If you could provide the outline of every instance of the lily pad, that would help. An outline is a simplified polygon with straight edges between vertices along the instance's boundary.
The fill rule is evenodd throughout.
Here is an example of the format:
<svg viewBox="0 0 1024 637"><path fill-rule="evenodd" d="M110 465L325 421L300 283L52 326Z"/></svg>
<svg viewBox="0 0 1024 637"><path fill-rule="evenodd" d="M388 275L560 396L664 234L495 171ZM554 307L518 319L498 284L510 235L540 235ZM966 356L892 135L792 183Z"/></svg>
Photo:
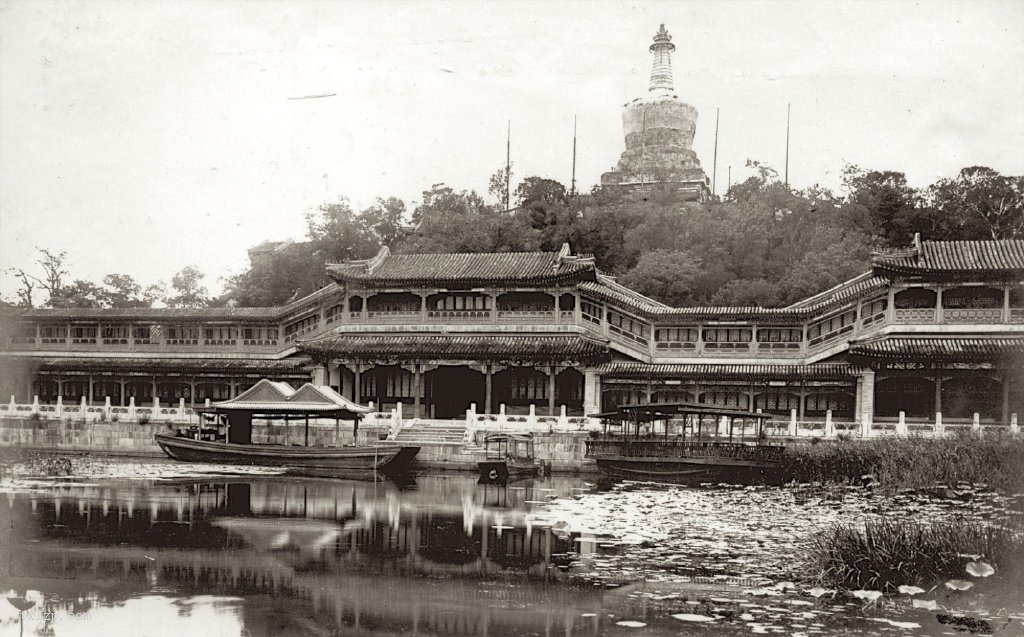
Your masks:
<svg viewBox="0 0 1024 637"><path fill-rule="evenodd" d="M646 623L637 621L629 620L622 621L616 622L617 627L618 626L630 628L642 628L646 626Z"/></svg>
<svg viewBox="0 0 1024 637"><path fill-rule="evenodd" d="M969 581L961 580L950 580L945 583L946 587L951 589L960 591L964 591L968 590L973 587L973 583Z"/></svg>
<svg viewBox="0 0 1024 637"><path fill-rule="evenodd" d="M920 594L925 592L925 589L915 586L906 585L902 585L898 587L898 591L902 594L911 595L915 595Z"/></svg>
<svg viewBox="0 0 1024 637"><path fill-rule="evenodd" d="M819 598L825 595L832 594L836 592L834 589L829 589L821 587L814 587L809 590L808 593L815 598Z"/></svg>
<svg viewBox="0 0 1024 637"><path fill-rule="evenodd" d="M922 600L916 599L912 600L912 604L913 608L917 608L929 610L934 610L939 606L935 600Z"/></svg>
<svg viewBox="0 0 1024 637"><path fill-rule="evenodd" d="M682 613L672 615L673 618L681 621L705 623L710 622L714 622L716 618L703 615Z"/></svg>
<svg viewBox="0 0 1024 637"><path fill-rule="evenodd" d="M995 569L990 564L983 562L971 561L966 566L966 572L975 577L989 577L995 573Z"/></svg>
<svg viewBox="0 0 1024 637"><path fill-rule="evenodd" d="M882 595L882 591L870 590L856 590L852 592L855 597L869 601L877 601Z"/></svg>
<svg viewBox="0 0 1024 637"><path fill-rule="evenodd" d="M901 622L883 618L867 618L871 621L885 623L893 627L906 629L921 628L921 624L913 622Z"/></svg>

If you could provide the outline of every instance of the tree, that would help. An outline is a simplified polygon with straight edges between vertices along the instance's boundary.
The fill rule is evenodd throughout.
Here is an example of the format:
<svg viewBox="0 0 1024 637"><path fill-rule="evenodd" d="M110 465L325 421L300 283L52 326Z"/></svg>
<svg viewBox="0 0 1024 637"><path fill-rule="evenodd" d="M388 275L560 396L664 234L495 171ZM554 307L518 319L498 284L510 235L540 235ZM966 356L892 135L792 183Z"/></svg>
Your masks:
<svg viewBox="0 0 1024 637"><path fill-rule="evenodd" d="M17 305L21 307L34 307L33 294L38 281L35 277L27 274L23 269L17 268L10 268L7 270L19 280L20 287L16 290Z"/></svg>
<svg viewBox="0 0 1024 637"><path fill-rule="evenodd" d="M500 215L474 191L457 192L443 184L436 184L429 190L423 192L422 201L413 212L413 222L418 225L416 234L408 239L402 248L414 252L488 252L493 250L492 242L493 228L504 215Z"/></svg>
<svg viewBox="0 0 1024 637"><path fill-rule="evenodd" d="M173 276L171 280L171 286L176 294L164 299L169 307L183 307L190 308L205 307L210 304L210 299L207 295L207 290L202 284L202 279L206 276L194 266L190 265L184 268Z"/></svg>
<svg viewBox="0 0 1024 637"><path fill-rule="evenodd" d="M701 275L702 265L696 256L686 251L654 250L641 256L635 267L625 274L621 279L623 284L639 292L671 306L678 307L691 304L694 294L694 282Z"/></svg>
<svg viewBox="0 0 1024 637"><path fill-rule="evenodd" d="M509 204L509 188L512 171L512 164L510 163L505 166L500 167L491 176L489 180L488 193L496 198L498 209L507 211Z"/></svg>
<svg viewBox="0 0 1024 637"><path fill-rule="evenodd" d="M307 234L313 243L316 251L327 261L338 262L368 258L379 250L380 245L370 228L353 212L347 199L343 197L338 202L321 204L316 210L306 212Z"/></svg>
<svg viewBox="0 0 1024 637"><path fill-rule="evenodd" d="M1011 239L1024 236L1024 177L1005 176L987 167L974 166L962 169L956 178L939 180L928 189L927 198L939 218L952 220L960 239Z"/></svg>
<svg viewBox="0 0 1024 637"><path fill-rule="evenodd" d="M734 306L776 307L782 304L784 296L784 291L779 283L770 281L764 278L754 279L735 279L730 281L723 286L711 297L710 304L717 306Z"/></svg>
<svg viewBox="0 0 1024 637"><path fill-rule="evenodd" d="M565 208L568 203L568 196L564 185L554 180L536 176L532 176L524 179L517 187L515 193L518 206L525 211L533 228L542 230L558 222L558 211Z"/></svg>
<svg viewBox="0 0 1024 637"><path fill-rule="evenodd" d="M103 290L105 306L116 308L142 308L151 307L153 302L167 293L161 284L150 285L145 289L129 275L115 273L106 275L102 282L106 289Z"/></svg>
<svg viewBox="0 0 1024 637"><path fill-rule="evenodd" d="M917 192L908 185L904 173L893 171L866 171L854 165L848 165L844 171L843 180L844 186L847 191L847 203L863 207L871 224L870 232L881 237L890 246L902 246L908 244L913 235L911 224L919 206L920 198Z"/></svg>
<svg viewBox="0 0 1024 637"><path fill-rule="evenodd" d="M273 252L268 258L253 263L249 270L227 279L225 299L241 307L263 307L278 306L311 293L327 284L324 259L319 255L311 242L293 244L281 250Z"/></svg>
<svg viewBox="0 0 1024 637"><path fill-rule="evenodd" d="M88 281L78 279L67 285L61 287L48 299L48 306L55 308L98 308L107 307L106 300L106 292L98 286Z"/></svg>
<svg viewBox="0 0 1024 637"><path fill-rule="evenodd" d="M359 213L357 220L372 232L378 244L385 246L393 246L397 241L401 232L406 211L406 205L402 200L395 197L384 198L378 197L369 207Z"/></svg>

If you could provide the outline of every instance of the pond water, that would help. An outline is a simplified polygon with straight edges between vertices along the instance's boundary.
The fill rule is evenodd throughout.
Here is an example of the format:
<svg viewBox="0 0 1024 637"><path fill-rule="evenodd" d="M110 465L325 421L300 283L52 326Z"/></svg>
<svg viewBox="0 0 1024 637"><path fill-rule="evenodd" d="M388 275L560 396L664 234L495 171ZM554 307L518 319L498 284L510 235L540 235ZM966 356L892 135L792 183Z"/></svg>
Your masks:
<svg viewBox="0 0 1024 637"><path fill-rule="evenodd" d="M16 472L0 481L0 597L0 635L251 635L256 636L327 635L758 635L1024 635L1024 584L998 572L962 592L942 586L915 596L889 594L874 602L815 589L802 568L810 538L834 522L871 518L976 519L1020 516L1022 496L998 496L977 488L951 488L934 496L873 494L869 490L726 486L680 487L636 483L598 484L591 478L557 477L483 486L470 474L420 475L405 483L287 477L270 470L150 461L75 459L75 478L39 478Z"/></svg>

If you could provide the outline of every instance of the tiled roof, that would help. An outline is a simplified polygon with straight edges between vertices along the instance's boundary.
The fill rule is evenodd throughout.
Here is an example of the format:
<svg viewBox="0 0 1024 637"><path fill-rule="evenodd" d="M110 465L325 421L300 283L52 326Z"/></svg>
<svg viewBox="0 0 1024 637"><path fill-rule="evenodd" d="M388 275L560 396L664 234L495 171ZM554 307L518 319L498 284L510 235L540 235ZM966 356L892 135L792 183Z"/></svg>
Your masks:
<svg viewBox="0 0 1024 637"><path fill-rule="evenodd" d="M964 241L923 241L917 248L890 253L876 254L871 261L875 268L900 273L908 273L995 272L1024 272L1024 239L1010 240Z"/></svg>
<svg viewBox="0 0 1024 637"><path fill-rule="evenodd" d="M515 362L554 362L558 361L601 362L608 359L608 348L605 343L581 336L570 335L522 336L475 336L401 335L389 336L352 335L337 335L299 342L299 349L309 352L370 361L388 361L404 359L434 359L481 360Z"/></svg>
<svg viewBox="0 0 1024 637"><path fill-rule="evenodd" d="M582 283L578 285L579 289L590 293L605 300L622 303L638 310L641 314L652 315L660 311L671 309L670 307L660 302L645 296L619 283L612 277L598 273L596 281Z"/></svg>
<svg viewBox="0 0 1024 637"><path fill-rule="evenodd" d="M908 361L918 361L922 360L958 362L989 362L1012 358L1024 365L1024 336L983 337L977 338L947 337L906 337L898 336L850 344L849 355L869 358Z"/></svg>
<svg viewBox="0 0 1024 637"><path fill-rule="evenodd" d="M814 310L823 308L824 306L838 304L858 297L868 292L886 289L888 285L888 278L874 276L870 271L856 277L827 290L788 306L786 309L801 309Z"/></svg>
<svg viewBox="0 0 1024 637"><path fill-rule="evenodd" d="M481 285L503 283L514 283L518 285L547 284L568 280L595 276L595 267L592 259L570 255L566 245L560 252L407 254L391 254L386 247L373 259L343 264L328 265L328 273L339 281L355 282L374 287L387 287L438 284Z"/></svg>
<svg viewBox="0 0 1024 637"><path fill-rule="evenodd" d="M156 372L195 371L199 372L216 371L248 373L267 372L294 372L301 373L312 364L309 359L302 357L273 360L230 358L205 359L189 358L126 358L104 357L50 357L40 358L18 357L22 360L39 361L40 369L44 371L121 371Z"/></svg>
<svg viewBox="0 0 1024 637"><path fill-rule="evenodd" d="M9 315L28 318L82 320L120 319L125 320L234 320L275 321L340 290L338 283L332 283L312 293L283 306L269 307L217 307L195 308L15 308L4 310L0 315Z"/></svg>
<svg viewBox="0 0 1024 637"><path fill-rule="evenodd" d="M769 380L839 380L856 378L856 370L847 365L833 364L805 365L759 365L737 364L653 364L638 362L620 361L606 364L599 368L599 373L603 376L626 379L655 379L676 378L680 379L725 378Z"/></svg>

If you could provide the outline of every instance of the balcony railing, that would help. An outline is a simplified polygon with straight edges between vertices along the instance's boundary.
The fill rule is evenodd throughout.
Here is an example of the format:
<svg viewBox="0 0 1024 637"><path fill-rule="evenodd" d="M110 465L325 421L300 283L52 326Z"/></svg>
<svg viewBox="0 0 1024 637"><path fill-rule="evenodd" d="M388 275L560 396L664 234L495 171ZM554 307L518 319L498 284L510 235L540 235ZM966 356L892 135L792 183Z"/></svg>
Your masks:
<svg viewBox="0 0 1024 637"><path fill-rule="evenodd" d="M895 321L899 323L934 323L936 319L936 308L897 308L894 310L895 316Z"/></svg>
<svg viewBox="0 0 1024 637"><path fill-rule="evenodd" d="M943 309L943 321L951 323L995 323L1002 322L1003 318L1003 312L1002 308L959 308L957 309Z"/></svg>

